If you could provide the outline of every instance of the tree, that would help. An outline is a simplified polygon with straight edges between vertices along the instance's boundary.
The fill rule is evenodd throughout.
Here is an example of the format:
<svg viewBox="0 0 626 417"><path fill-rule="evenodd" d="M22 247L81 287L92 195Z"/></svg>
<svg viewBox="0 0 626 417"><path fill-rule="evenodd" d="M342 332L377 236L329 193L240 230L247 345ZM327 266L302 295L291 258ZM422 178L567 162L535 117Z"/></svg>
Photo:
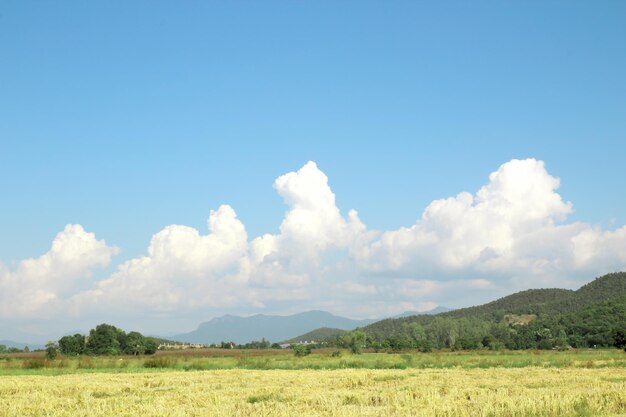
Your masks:
<svg viewBox="0 0 626 417"><path fill-rule="evenodd" d="M568 339L564 329L560 329L558 333L558 337L554 339L554 346L560 350L564 350L568 348Z"/></svg>
<svg viewBox="0 0 626 417"><path fill-rule="evenodd" d="M615 329L613 330L613 334L614 346L618 348L625 348L626 351L626 327L622 329Z"/></svg>
<svg viewBox="0 0 626 417"><path fill-rule="evenodd" d="M123 331L109 324L100 324L90 331L89 338L86 347L87 352L96 355L117 355L121 353L121 345L120 341L125 335Z"/></svg>
<svg viewBox="0 0 626 417"><path fill-rule="evenodd" d="M129 355L139 355L144 353L146 349L146 339L143 335L136 331L132 331L124 337L120 347L123 353Z"/></svg>
<svg viewBox="0 0 626 417"><path fill-rule="evenodd" d="M155 354L158 349L159 343L154 338L150 337L145 337L144 342L145 349L143 353L147 355Z"/></svg>
<svg viewBox="0 0 626 417"><path fill-rule="evenodd" d="M353 354L360 354L362 349L365 344L366 336L364 332L359 330L355 330L347 333L343 336L343 341L345 345L349 348Z"/></svg>
<svg viewBox="0 0 626 417"><path fill-rule="evenodd" d="M55 342L49 341L46 345L46 358L50 360L54 360L58 355L58 346Z"/></svg>
<svg viewBox="0 0 626 417"><path fill-rule="evenodd" d="M72 336L65 336L61 338L58 342L59 349L63 355L70 356L76 356L84 353L85 349L85 337L80 334L75 334Z"/></svg>
<svg viewBox="0 0 626 417"><path fill-rule="evenodd" d="M435 318L426 329L428 338L433 344L437 348L454 347L458 331L456 328L456 322L453 320L440 317L435 317Z"/></svg>
<svg viewBox="0 0 626 417"><path fill-rule="evenodd" d="M418 323L412 322L414 323L405 323L403 326L406 333L414 340L418 342L426 338L426 334L424 328Z"/></svg>

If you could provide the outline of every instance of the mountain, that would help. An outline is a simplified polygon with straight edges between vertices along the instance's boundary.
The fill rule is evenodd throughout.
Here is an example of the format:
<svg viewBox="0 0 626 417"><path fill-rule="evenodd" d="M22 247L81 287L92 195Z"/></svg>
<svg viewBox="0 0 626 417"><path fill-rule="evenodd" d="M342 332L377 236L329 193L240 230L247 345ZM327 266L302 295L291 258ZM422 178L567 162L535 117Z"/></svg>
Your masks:
<svg viewBox="0 0 626 417"><path fill-rule="evenodd" d="M322 327L349 330L370 324L375 320L354 320L322 311L309 311L288 316L262 315L262 314L246 317L227 315L210 320L199 325L198 329L191 332L168 337L168 339L178 340L182 342L211 344L226 341L232 341L236 343L244 343L264 339L274 342L290 339L296 335L303 334Z"/></svg>
<svg viewBox="0 0 626 417"><path fill-rule="evenodd" d="M392 317L390 318L400 318L413 316L418 315L434 315L447 312L452 311L452 309L442 306L438 306L430 310L418 312L419 311L406 311L402 313Z"/></svg>
<svg viewBox="0 0 626 417"><path fill-rule="evenodd" d="M0 345L3 345L8 348L13 348L24 349L24 347L28 346L30 350L41 349L45 348L43 347L45 346L35 344L31 344L22 342L17 342L9 340L0 340Z"/></svg>
<svg viewBox="0 0 626 417"><path fill-rule="evenodd" d="M611 316L607 311L621 311L626 295L626 272L617 272L600 277L574 291L565 289L533 289L520 292L507 296L483 305L448 311L434 316L422 314L408 317L394 318L379 321L362 328L371 339L382 340L396 337L405 337L416 325L428 327L437 320L451 320L466 326L492 326L512 318L524 316L528 318L534 316L536 320L547 325L559 320L563 321L567 319L573 328L577 319L582 320L593 312L594 320L613 322L620 316L615 314ZM626 324L619 321L618 325Z"/></svg>
<svg viewBox="0 0 626 417"><path fill-rule="evenodd" d="M309 332L302 335L285 341L285 343L291 343L314 342L318 342L327 339L342 335L348 331L334 328L322 327Z"/></svg>
<svg viewBox="0 0 626 417"><path fill-rule="evenodd" d="M305 341L318 341L334 339L338 336L340 336L348 330L353 330L351 329L339 329L322 327L285 341L285 343L295 343ZM412 311L407 311L393 317L394 318L400 318L418 315L434 315L450 311L451 309L441 306L435 308L427 311L420 312Z"/></svg>
<svg viewBox="0 0 626 417"><path fill-rule="evenodd" d="M455 310L443 314L444 317L462 318L466 317L497 318L503 313L514 314L535 314L539 316L562 314L576 311L595 303L605 301L626 295L626 272L619 272L605 275L597 278L575 291L563 289L532 289L513 294L483 305Z"/></svg>
<svg viewBox="0 0 626 417"><path fill-rule="evenodd" d="M85 334L80 330L76 330L64 332L48 332L45 328L41 328L37 331L29 332L7 326L0 323L0 338L4 339L4 341L0 341L0 344L13 345L16 347L23 346L28 346L30 350L37 349L43 349L48 341L58 341L62 336L71 335L77 333Z"/></svg>

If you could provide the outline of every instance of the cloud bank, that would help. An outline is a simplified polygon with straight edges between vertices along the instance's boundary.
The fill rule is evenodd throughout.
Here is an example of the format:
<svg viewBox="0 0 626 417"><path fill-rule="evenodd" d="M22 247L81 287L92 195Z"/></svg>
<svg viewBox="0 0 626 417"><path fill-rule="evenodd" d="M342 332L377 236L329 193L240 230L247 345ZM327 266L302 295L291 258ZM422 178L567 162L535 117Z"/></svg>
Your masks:
<svg viewBox="0 0 626 417"><path fill-rule="evenodd" d="M91 282L94 269L107 267L118 250L77 225L69 225L54 238L50 251L38 258L22 260L13 270L0 263L0 319L68 315L101 317L105 315L166 317L193 312L220 314L226 311L299 311L309 308L323 308L352 316L383 316L409 310L421 310L441 304L456 306L478 302L528 287L576 286L606 272L626 269L626 227L606 231L582 222L566 222L574 207L557 193L561 181L548 173L542 160L511 160L490 174L485 185L474 193L466 192L430 203L412 226L386 231L369 230L353 209L343 216L326 176L313 161L276 179L273 186L288 207L277 234L267 234L250 239L232 207L225 204L210 213L206 233L184 225L170 225L153 235L145 255L122 263L107 278Z"/></svg>

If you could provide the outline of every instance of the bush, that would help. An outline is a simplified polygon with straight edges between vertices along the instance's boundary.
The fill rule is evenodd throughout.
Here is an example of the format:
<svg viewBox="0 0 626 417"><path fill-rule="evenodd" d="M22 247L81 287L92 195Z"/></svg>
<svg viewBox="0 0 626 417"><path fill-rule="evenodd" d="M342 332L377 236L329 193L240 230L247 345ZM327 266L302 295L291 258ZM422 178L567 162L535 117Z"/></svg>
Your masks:
<svg viewBox="0 0 626 417"><path fill-rule="evenodd" d="M88 357L79 357L77 368L82 369L94 369L96 366L95 362L92 358Z"/></svg>
<svg viewBox="0 0 626 417"><path fill-rule="evenodd" d="M23 362L22 367L25 369L40 369L45 368L46 364L45 360L41 359L28 359Z"/></svg>
<svg viewBox="0 0 626 417"><path fill-rule="evenodd" d="M310 354L312 349L309 345L298 344L293 346L293 348L295 356L300 357L306 356Z"/></svg>
<svg viewBox="0 0 626 417"><path fill-rule="evenodd" d="M47 359L52 360L53 360L57 357L58 353L58 347L56 343L52 342L48 342L46 345L46 355Z"/></svg>
<svg viewBox="0 0 626 417"><path fill-rule="evenodd" d="M146 360L143 365L144 368L168 368L176 366L177 360L171 357L165 356L157 356Z"/></svg>

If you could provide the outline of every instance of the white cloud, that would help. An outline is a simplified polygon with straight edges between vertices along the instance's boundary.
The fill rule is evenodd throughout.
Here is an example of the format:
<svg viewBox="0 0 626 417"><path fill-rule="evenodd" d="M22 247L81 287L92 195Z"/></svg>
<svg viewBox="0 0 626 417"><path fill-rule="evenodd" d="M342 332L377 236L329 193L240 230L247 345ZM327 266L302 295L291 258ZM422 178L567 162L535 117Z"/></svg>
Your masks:
<svg viewBox="0 0 626 417"><path fill-rule="evenodd" d="M274 183L274 187L289 207L280 226L280 233L276 235L266 234L251 241L251 259L253 266L254 283L264 284L279 283L285 285L299 285L311 282L311 276L318 276L324 265L320 264L322 254L332 250L352 249L357 241L365 234L365 226L360 220L356 211L351 210L345 220L335 202L335 196L328 184L328 178L317 166L314 162L309 161L299 170L278 177Z"/></svg>
<svg viewBox="0 0 626 417"><path fill-rule="evenodd" d="M94 234L86 232L81 225L69 225L65 227L63 231L57 234L49 251L38 258L31 258L19 262L15 270L11 272L7 267L0 265L0 317L13 317L28 316L43 311L45 307L53 308L63 295L74 290L77 285L90 278L93 269L105 267L110 263L112 256L118 253L118 248L108 245L102 240L97 240Z"/></svg>
<svg viewBox="0 0 626 417"><path fill-rule="evenodd" d="M240 276L241 269L245 268L247 253L247 235L244 227L237 217L235 212L229 205L221 205L217 211L211 211L208 224L210 234L202 235L195 229L186 226L174 225L168 226L153 236L148 249L148 255L130 260L120 265L117 271L108 278L98 283L94 289L74 296L75 308L88 308L92 305L110 305L147 306L157 311L194 308L227 306L238 302L237 289L242 289L241 299L246 300L245 286L247 279Z"/></svg>
<svg viewBox="0 0 626 417"><path fill-rule="evenodd" d="M328 178L317 166L314 162L310 161L297 171L288 173L277 178L273 186L289 207L280 227L280 235L274 237L272 242L274 251L289 252L296 255L316 259L321 252L330 248L344 248L352 244L359 234L364 232L365 227L360 220L356 211L350 210L347 221L341 216L340 211L335 202L335 196L328 184Z"/></svg>
<svg viewBox="0 0 626 417"><path fill-rule="evenodd" d="M354 281L347 281L341 283L336 286L336 288L348 294L361 295L372 295L377 294L379 290L375 285L371 284L368 285L359 283Z"/></svg>
<svg viewBox="0 0 626 417"><path fill-rule="evenodd" d="M475 193L466 192L430 203L412 226L383 232L368 230L354 209L342 216L325 174L313 162L277 178L273 185L288 207L277 234L266 234L249 240L245 228L232 208L226 204L210 212L207 235L187 226L171 225L153 235L145 255L121 263L108 278L92 283L90 277L92 269L108 265L117 248L108 246L78 225L70 225L56 237L49 252L36 259L23 260L13 272L0 263L0 316L58 315L67 309L77 315L156 317L175 317L191 313L252 312L259 309L276 312L330 307L334 312L364 317L418 310L439 304L455 306L483 302L520 289L542 286L577 286L602 273L626 268L626 227L608 232L581 222L566 223L573 206L558 194L559 180L548 173L542 161L529 159L508 161L489 176L488 182Z"/></svg>
<svg viewBox="0 0 626 417"><path fill-rule="evenodd" d="M603 232L581 223L560 224L572 210L572 203L564 202L556 190L561 182L548 173L542 161L527 159L507 162L489 176L489 182L474 195L464 191L455 197L434 201L426 208L421 217L412 227L385 232L370 244L359 259L362 270L381 274L398 273L440 277L489 273L504 278L514 275L553 276L570 272L586 265L607 265L619 269L624 268L625 242L623 231Z"/></svg>

